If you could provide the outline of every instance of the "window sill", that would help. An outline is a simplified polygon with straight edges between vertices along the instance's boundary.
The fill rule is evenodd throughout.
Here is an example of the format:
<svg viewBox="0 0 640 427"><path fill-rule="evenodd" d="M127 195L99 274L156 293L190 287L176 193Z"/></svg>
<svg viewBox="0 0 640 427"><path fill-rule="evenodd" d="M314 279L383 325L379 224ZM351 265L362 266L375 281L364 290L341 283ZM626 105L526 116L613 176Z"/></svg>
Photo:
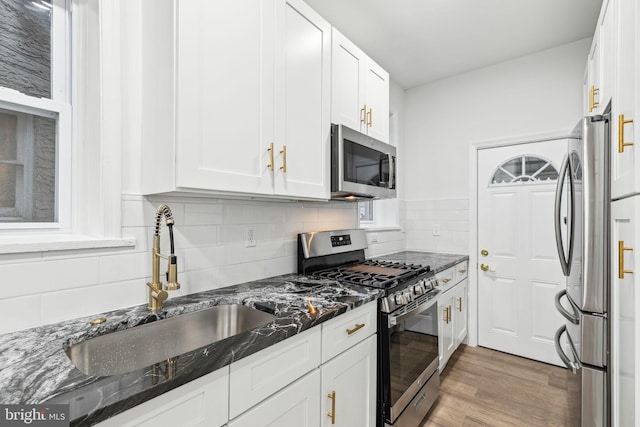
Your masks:
<svg viewBox="0 0 640 427"><path fill-rule="evenodd" d="M372 232L391 231L402 231L400 226L373 226L369 227L361 223L360 227L366 231L364 232Z"/></svg>
<svg viewBox="0 0 640 427"><path fill-rule="evenodd" d="M74 235L22 235L20 236L4 236L0 237L0 254L11 254L41 252L63 251L93 249L110 249L131 248L136 246L136 240L131 238L117 239L102 239L90 236Z"/></svg>

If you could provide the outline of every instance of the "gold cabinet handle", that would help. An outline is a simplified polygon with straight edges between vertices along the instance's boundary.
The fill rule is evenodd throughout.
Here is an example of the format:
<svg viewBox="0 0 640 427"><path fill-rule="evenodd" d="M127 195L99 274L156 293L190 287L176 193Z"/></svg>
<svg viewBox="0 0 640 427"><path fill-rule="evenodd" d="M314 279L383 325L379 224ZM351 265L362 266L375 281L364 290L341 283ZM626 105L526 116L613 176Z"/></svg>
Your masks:
<svg viewBox="0 0 640 427"><path fill-rule="evenodd" d="M350 335L356 332L365 326L365 324L357 324L357 322L355 328L351 329L346 329L347 334Z"/></svg>
<svg viewBox="0 0 640 427"><path fill-rule="evenodd" d="M458 270L460 274L462 274L466 273L467 270L465 269L461 269L459 270Z"/></svg>
<svg viewBox="0 0 640 427"><path fill-rule="evenodd" d="M274 170L274 144L272 143L270 143L270 145L268 149L267 150L269 153L270 158L270 162L267 167L272 171Z"/></svg>
<svg viewBox="0 0 640 427"><path fill-rule="evenodd" d="M444 278L446 279L442 279L442 282L446 284L447 283L452 279L448 278Z"/></svg>
<svg viewBox="0 0 640 427"><path fill-rule="evenodd" d="M280 152L282 154L283 164L280 168L285 174L287 171L287 155L286 144Z"/></svg>
<svg viewBox="0 0 640 427"><path fill-rule="evenodd" d="M367 125L370 127L372 127L372 108L369 108L369 111L367 113L367 117L368 117L367 121Z"/></svg>
<svg viewBox="0 0 640 427"><path fill-rule="evenodd" d="M331 424L335 424L335 403L336 399L335 392L334 390L333 392L328 394L328 396L331 400L331 412L327 413L327 416L331 417Z"/></svg>
<svg viewBox="0 0 640 427"><path fill-rule="evenodd" d="M449 323L451 319L451 306L448 306L444 308L444 312L445 316L444 319L445 323Z"/></svg>
<svg viewBox="0 0 640 427"><path fill-rule="evenodd" d="M360 111L361 115L361 123L366 123L366 103L361 109Z"/></svg>
<svg viewBox="0 0 640 427"><path fill-rule="evenodd" d="M633 270L625 270L624 263L624 251L632 251L633 249L634 248L624 246L624 241L619 241L618 244L618 256L619 266L618 278L623 279L624 279L624 274L633 274Z"/></svg>
<svg viewBox="0 0 640 427"><path fill-rule="evenodd" d="M623 114L618 116L618 153L624 153L624 147L633 145L633 142L629 142L625 143L624 140L624 125L629 123L633 123L633 119L627 119L626 121Z"/></svg>
<svg viewBox="0 0 640 427"><path fill-rule="evenodd" d="M596 94L599 94L599 89L592 85L590 90L589 97L589 112L592 112L595 108L599 106L599 101L595 101L595 98Z"/></svg>
<svg viewBox="0 0 640 427"><path fill-rule="evenodd" d="M462 312L462 297L459 297L458 300L459 306L458 308L459 312Z"/></svg>

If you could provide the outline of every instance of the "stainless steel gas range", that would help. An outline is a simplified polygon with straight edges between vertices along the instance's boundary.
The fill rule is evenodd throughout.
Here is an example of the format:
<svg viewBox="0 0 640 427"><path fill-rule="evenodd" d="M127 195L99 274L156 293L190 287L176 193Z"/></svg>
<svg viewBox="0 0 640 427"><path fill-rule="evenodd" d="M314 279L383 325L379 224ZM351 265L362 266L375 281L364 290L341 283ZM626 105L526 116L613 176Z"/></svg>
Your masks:
<svg viewBox="0 0 640 427"><path fill-rule="evenodd" d="M298 234L298 273L307 274L348 283L373 287L384 290L384 295L379 301L378 328L378 400L377 426L414 427L420 423L439 395L437 305L435 297L438 293L434 272L427 266L397 262L366 260L364 251L367 247L365 230L354 229Z"/></svg>

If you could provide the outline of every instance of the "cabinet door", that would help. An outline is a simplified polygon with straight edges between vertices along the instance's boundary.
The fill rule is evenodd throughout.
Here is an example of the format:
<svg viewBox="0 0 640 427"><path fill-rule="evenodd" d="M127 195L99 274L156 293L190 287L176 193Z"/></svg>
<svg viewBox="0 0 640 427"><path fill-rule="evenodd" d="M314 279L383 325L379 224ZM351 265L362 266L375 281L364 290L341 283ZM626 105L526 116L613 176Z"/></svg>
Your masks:
<svg viewBox="0 0 640 427"><path fill-rule="evenodd" d="M320 425L320 371L316 369L297 381L233 420L229 422L228 427L283 426L316 427Z"/></svg>
<svg viewBox="0 0 640 427"><path fill-rule="evenodd" d="M598 108L599 114L603 113L608 103L612 98L612 94L614 87L614 56L615 52L614 37L614 30L615 10L616 2L612 0L604 0L601 9L597 31L599 32L600 44L600 90L598 94L600 102Z"/></svg>
<svg viewBox="0 0 640 427"><path fill-rule="evenodd" d="M372 137L388 143L389 141L389 74L369 58L365 71L365 104L367 109L365 118L367 129L366 133Z"/></svg>
<svg viewBox="0 0 640 427"><path fill-rule="evenodd" d="M275 100L275 121L276 125L275 142L276 151L275 182L275 193L295 197L329 199L330 113L330 76L331 26L305 3L301 0L281 0L276 3Z"/></svg>
<svg viewBox="0 0 640 427"><path fill-rule="evenodd" d="M374 335L336 357L321 367L322 381L321 393L322 411L322 426L367 427L376 425L376 370L377 336Z"/></svg>
<svg viewBox="0 0 640 427"><path fill-rule="evenodd" d="M453 301L453 289L450 290L439 296L438 303L439 316L438 325L439 362L439 369L441 373L444 369L449 359L455 348L455 343L452 317Z"/></svg>
<svg viewBox="0 0 640 427"><path fill-rule="evenodd" d="M638 357L640 341L637 337L639 329L636 311L639 306L640 293L634 288L638 271L636 266L640 266L640 229L636 223L640 213L640 195L613 202L611 206L612 228L612 255L611 259L612 271L611 303L612 319L611 357L612 369L612 425L628 426L637 425L636 409L640 403L640 397L637 393L638 383L636 372L636 361Z"/></svg>
<svg viewBox="0 0 640 427"><path fill-rule="evenodd" d="M600 40L598 31L596 31L593 39L591 48L588 59L588 114L593 115L599 114L600 110L600 90L601 86L600 79Z"/></svg>
<svg viewBox="0 0 640 427"><path fill-rule="evenodd" d="M468 281L466 278L454 287L455 294L454 295L453 319L455 342L455 349L463 342L467 335L468 315Z"/></svg>
<svg viewBox="0 0 640 427"><path fill-rule="evenodd" d="M366 132L366 113L364 97L364 90L365 86L364 75L366 56L360 49L333 27L332 32L332 98L331 119L332 123L342 124L355 130Z"/></svg>
<svg viewBox="0 0 640 427"><path fill-rule="evenodd" d="M258 0L239 2L235 0L183 0L176 3L176 83L175 127L176 187L184 189L199 189L268 194L272 192L272 184L268 177L269 154L267 150L268 144L273 141L273 36L274 17L271 2ZM175 153L165 153L171 157Z"/></svg>
<svg viewBox="0 0 640 427"><path fill-rule="evenodd" d="M613 111L611 125L611 192L612 198L617 198L640 191L640 173L636 172L634 165L638 163L638 148L631 144L638 140L636 129L636 100L638 96L636 90L637 85L636 80L638 73L636 63L639 30L636 22L639 7L636 0L618 0L617 5L617 26L615 70L616 70L616 87L613 98Z"/></svg>

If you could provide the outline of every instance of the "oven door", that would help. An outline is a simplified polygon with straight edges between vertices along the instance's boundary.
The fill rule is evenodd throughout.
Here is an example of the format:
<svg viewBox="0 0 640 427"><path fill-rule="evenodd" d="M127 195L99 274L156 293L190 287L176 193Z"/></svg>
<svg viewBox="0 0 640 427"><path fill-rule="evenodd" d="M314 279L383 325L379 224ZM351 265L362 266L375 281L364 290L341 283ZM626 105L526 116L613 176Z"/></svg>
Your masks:
<svg viewBox="0 0 640 427"><path fill-rule="evenodd" d="M411 417L411 423L418 422L424 417L439 394L438 359L438 333L437 302L433 295L424 295L415 301L389 314L383 314L381 321L381 333L379 337L381 341L382 392L386 423L405 426Z"/></svg>

